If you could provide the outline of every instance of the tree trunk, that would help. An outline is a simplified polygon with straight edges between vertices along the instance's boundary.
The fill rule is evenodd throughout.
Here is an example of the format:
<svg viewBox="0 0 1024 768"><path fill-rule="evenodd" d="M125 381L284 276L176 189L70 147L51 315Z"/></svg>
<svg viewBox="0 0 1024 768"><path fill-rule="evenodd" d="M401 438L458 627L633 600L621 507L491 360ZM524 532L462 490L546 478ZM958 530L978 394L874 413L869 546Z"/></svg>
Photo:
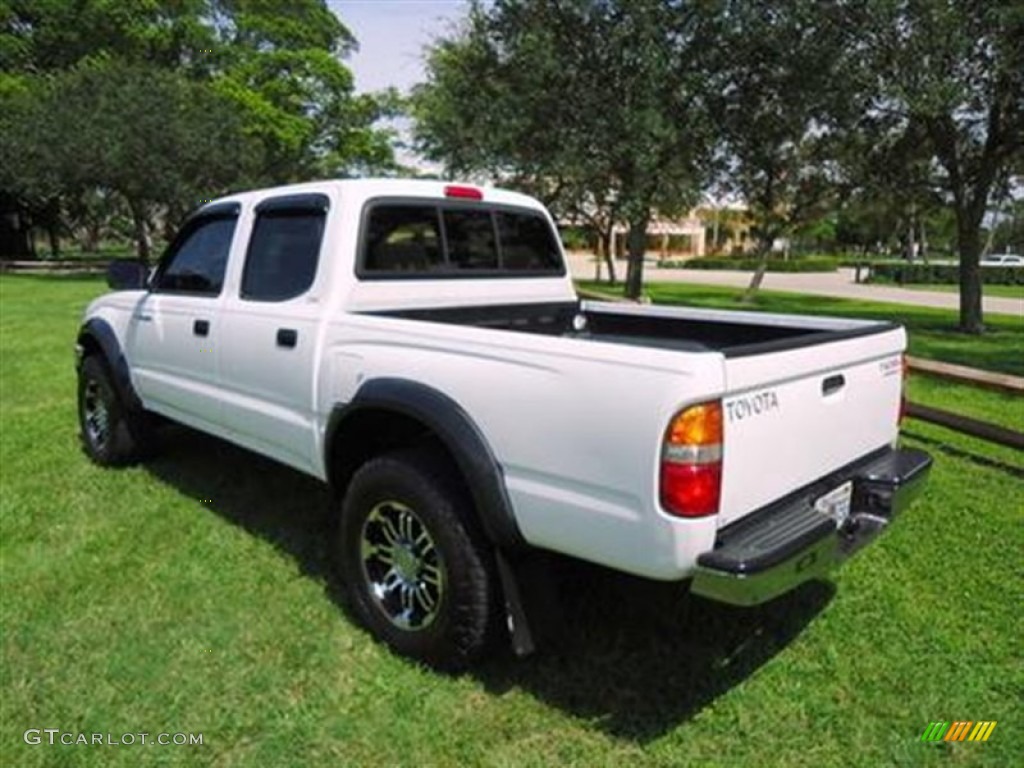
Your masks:
<svg viewBox="0 0 1024 768"><path fill-rule="evenodd" d="M612 234L614 226L614 222L609 222L605 229L598 233L599 242L608 272L610 286L617 284L617 278L615 264L615 256L613 252L612 241Z"/></svg>
<svg viewBox="0 0 1024 768"><path fill-rule="evenodd" d="M151 254L151 247L150 236L148 230L148 225L141 203L134 202L129 204L133 222L138 259L144 264L148 266Z"/></svg>
<svg viewBox="0 0 1024 768"><path fill-rule="evenodd" d="M59 260L61 247L60 240L59 229L57 223L53 221L48 221L46 228L47 235L52 257Z"/></svg>
<svg viewBox="0 0 1024 768"><path fill-rule="evenodd" d="M767 268L768 257L774 238L772 237L765 237L760 240L756 256L758 260L758 264L750 283L745 291L740 298L741 303L752 303L756 293L760 288L764 278Z"/></svg>
<svg viewBox="0 0 1024 768"><path fill-rule="evenodd" d="M600 279L600 264L602 261L607 268L608 278L609 285L615 285L617 281L611 242L611 224L604 230L599 230L597 234L597 248L598 268L597 266L598 279Z"/></svg>
<svg viewBox="0 0 1024 768"><path fill-rule="evenodd" d="M996 232L997 226L993 223L988 229L985 243L978 256L986 256L991 253Z"/></svg>
<svg viewBox="0 0 1024 768"><path fill-rule="evenodd" d="M0 259L33 258L35 257L30 239L30 228L25 225L25 218L19 213L13 212L7 215L0 214Z"/></svg>
<svg viewBox="0 0 1024 768"><path fill-rule="evenodd" d="M82 251L88 253L94 253L98 251L102 234L102 223L97 219L87 219L82 226L82 236L80 240Z"/></svg>
<svg viewBox="0 0 1024 768"><path fill-rule="evenodd" d="M905 257L908 262L914 262L916 258L916 221L914 211L911 209L909 216L909 225L907 229L907 235L906 252Z"/></svg>
<svg viewBox="0 0 1024 768"><path fill-rule="evenodd" d="M641 295L643 275L643 264L646 242L646 232L650 214L646 213L641 218L631 221L627 240L628 254L628 263L625 293L627 299L638 300Z"/></svg>
<svg viewBox="0 0 1024 768"><path fill-rule="evenodd" d="M44 227L46 232L50 248L52 258L59 259L61 252L60 234L61 218L61 210L59 198L52 198L46 203L44 213L45 223Z"/></svg>
<svg viewBox="0 0 1024 768"><path fill-rule="evenodd" d="M979 334L984 333L982 302L981 269L979 262L981 248L978 223L973 223L973 218L968 212L957 210L960 283L960 330L966 333Z"/></svg>

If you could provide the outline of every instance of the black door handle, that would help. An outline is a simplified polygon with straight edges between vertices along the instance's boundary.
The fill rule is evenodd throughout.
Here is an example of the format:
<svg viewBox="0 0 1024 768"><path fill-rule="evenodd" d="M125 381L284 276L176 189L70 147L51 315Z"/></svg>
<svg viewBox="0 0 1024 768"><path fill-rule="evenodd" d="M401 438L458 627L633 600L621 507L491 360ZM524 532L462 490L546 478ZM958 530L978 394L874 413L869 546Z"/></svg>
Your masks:
<svg viewBox="0 0 1024 768"><path fill-rule="evenodd" d="M822 385L822 393L826 396L831 394L841 389L845 384L845 379L843 375L838 374L825 378Z"/></svg>
<svg viewBox="0 0 1024 768"><path fill-rule="evenodd" d="M205 320L195 320L193 326L193 332L195 336L205 337L208 335L210 326L209 321Z"/></svg>
<svg viewBox="0 0 1024 768"><path fill-rule="evenodd" d="M282 329L277 330L276 342L279 347L294 348L297 343L297 331L293 329Z"/></svg>

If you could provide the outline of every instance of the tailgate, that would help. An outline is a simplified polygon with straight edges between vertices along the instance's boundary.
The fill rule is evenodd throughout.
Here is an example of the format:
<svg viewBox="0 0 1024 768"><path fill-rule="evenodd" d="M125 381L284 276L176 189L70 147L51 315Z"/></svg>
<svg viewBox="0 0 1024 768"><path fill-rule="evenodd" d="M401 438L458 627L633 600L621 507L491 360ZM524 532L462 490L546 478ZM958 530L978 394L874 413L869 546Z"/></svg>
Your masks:
<svg viewBox="0 0 1024 768"><path fill-rule="evenodd" d="M876 334L783 351L725 358L726 394L723 398L724 440L720 528L808 484L896 439L902 380L901 353L906 346L903 328L884 327Z"/></svg>

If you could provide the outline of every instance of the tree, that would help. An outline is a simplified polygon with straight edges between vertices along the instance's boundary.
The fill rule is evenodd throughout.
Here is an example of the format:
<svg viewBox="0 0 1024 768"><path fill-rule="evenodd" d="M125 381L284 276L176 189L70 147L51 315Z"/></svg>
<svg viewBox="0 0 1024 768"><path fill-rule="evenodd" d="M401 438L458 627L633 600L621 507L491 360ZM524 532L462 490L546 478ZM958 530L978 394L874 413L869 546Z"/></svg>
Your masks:
<svg viewBox="0 0 1024 768"><path fill-rule="evenodd" d="M453 35L438 41L427 55L428 80L414 93L413 106L419 148L430 158L444 163L450 173L479 173L551 191L551 198L565 210L589 213L599 219L609 230L609 211L628 224L629 263L625 294L635 298L640 296L646 228L655 210L671 215L696 201L706 175L709 135L702 85L703 48L696 44L701 18L697 5L646 0L595 2L584 0L498 0L487 7L475 2L464 26Z"/></svg>
<svg viewBox="0 0 1024 768"><path fill-rule="evenodd" d="M321 0L235 0L231 2L210 2L205 16L217 31L219 42L207 57L215 89L234 102L242 112L248 135L258 138L265 151L260 183L277 183L357 172L395 169L390 133L374 127L378 120L395 112L393 95L355 95L352 74L341 60L357 46L353 35Z"/></svg>
<svg viewBox="0 0 1024 768"><path fill-rule="evenodd" d="M356 45L353 36L322 0L186 0L170 3L77 0L73 3L23 0L0 3L0 123L0 159L11 158L0 171L0 195L48 226L53 243L70 210L82 215L95 192L116 191L132 210L138 244L147 242L153 212L173 221L197 202L227 189L394 168L390 132L376 128L377 120L395 111L393 96L355 95L352 76L341 60ZM97 101L95 111L82 99L84 92ZM44 103L53 110L51 120L39 107ZM71 146L86 152L72 158ZM215 145L230 137L232 145Z"/></svg>
<svg viewBox="0 0 1024 768"><path fill-rule="evenodd" d="M902 2L870 0L852 20L863 32L857 48L864 67L859 81L865 113L883 115L905 132L921 131L938 163L940 183L955 213L960 270L960 329L971 334L983 332L980 271L981 225L994 193L1024 150L1024 7L1020 3L925 0Z"/></svg>
<svg viewBox="0 0 1024 768"><path fill-rule="evenodd" d="M842 26L836 23L834 9L810 0L795 0L784 4L760 0L727 0L715 21L714 33L719 56L713 68L713 108L725 158L722 185L741 195L747 204L759 263L743 299L749 301L761 285L774 241L787 236L825 212L833 187L834 176L830 161L834 147L834 132L839 121L835 94L842 53L847 42Z"/></svg>
<svg viewBox="0 0 1024 768"><path fill-rule="evenodd" d="M138 256L145 261L150 257L152 215L158 206L168 207L186 199L193 208L201 199L223 191L240 175L244 175L256 154L246 141L235 109L208 89L161 69L106 60L86 62L68 72L44 78L21 103L0 144L7 171L0 175L0 186L17 189L30 199L57 199L61 194L77 196L90 189L112 190L122 198L131 215Z"/></svg>
<svg viewBox="0 0 1024 768"><path fill-rule="evenodd" d="M942 217L947 203L941 193L934 154L921 123L906 124L889 114L867 109L847 131L836 156L841 169L838 233L843 243L860 245L864 250L884 248L886 252L900 251L905 259L928 258L929 245L934 245L942 236Z"/></svg>
<svg viewBox="0 0 1024 768"><path fill-rule="evenodd" d="M1002 216L993 224L991 231L992 252L1024 252L1024 199L1016 199L1007 204L1001 212Z"/></svg>

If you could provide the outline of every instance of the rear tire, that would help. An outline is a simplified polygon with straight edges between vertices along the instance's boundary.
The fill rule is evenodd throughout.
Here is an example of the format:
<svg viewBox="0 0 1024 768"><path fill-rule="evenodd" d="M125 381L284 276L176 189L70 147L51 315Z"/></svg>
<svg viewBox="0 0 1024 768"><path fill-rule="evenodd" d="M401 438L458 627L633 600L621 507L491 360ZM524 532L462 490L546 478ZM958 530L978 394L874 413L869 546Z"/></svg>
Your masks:
<svg viewBox="0 0 1024 768"><path fill-rule="evenodd" d="M457 671L466 667L485 647L495 626L497 585L491 547L478 529L470 502L452 478L451 470L424 451L403 451L372 459L356 471L345 494L335 548L343 579L356 617L377 637L399 653L443 670Z"/></svg>
<svg viewBox="0 0 1024 768"><path fill-rule="evenodd" d="M133 413L126 407L114 386L108 367L102 359L94 354L83 359L78 375L78 407L80 434L84 450L92 461L102 466L119 466L137 462L152 453L155 443L154 429L145 413Z"/></svg>

